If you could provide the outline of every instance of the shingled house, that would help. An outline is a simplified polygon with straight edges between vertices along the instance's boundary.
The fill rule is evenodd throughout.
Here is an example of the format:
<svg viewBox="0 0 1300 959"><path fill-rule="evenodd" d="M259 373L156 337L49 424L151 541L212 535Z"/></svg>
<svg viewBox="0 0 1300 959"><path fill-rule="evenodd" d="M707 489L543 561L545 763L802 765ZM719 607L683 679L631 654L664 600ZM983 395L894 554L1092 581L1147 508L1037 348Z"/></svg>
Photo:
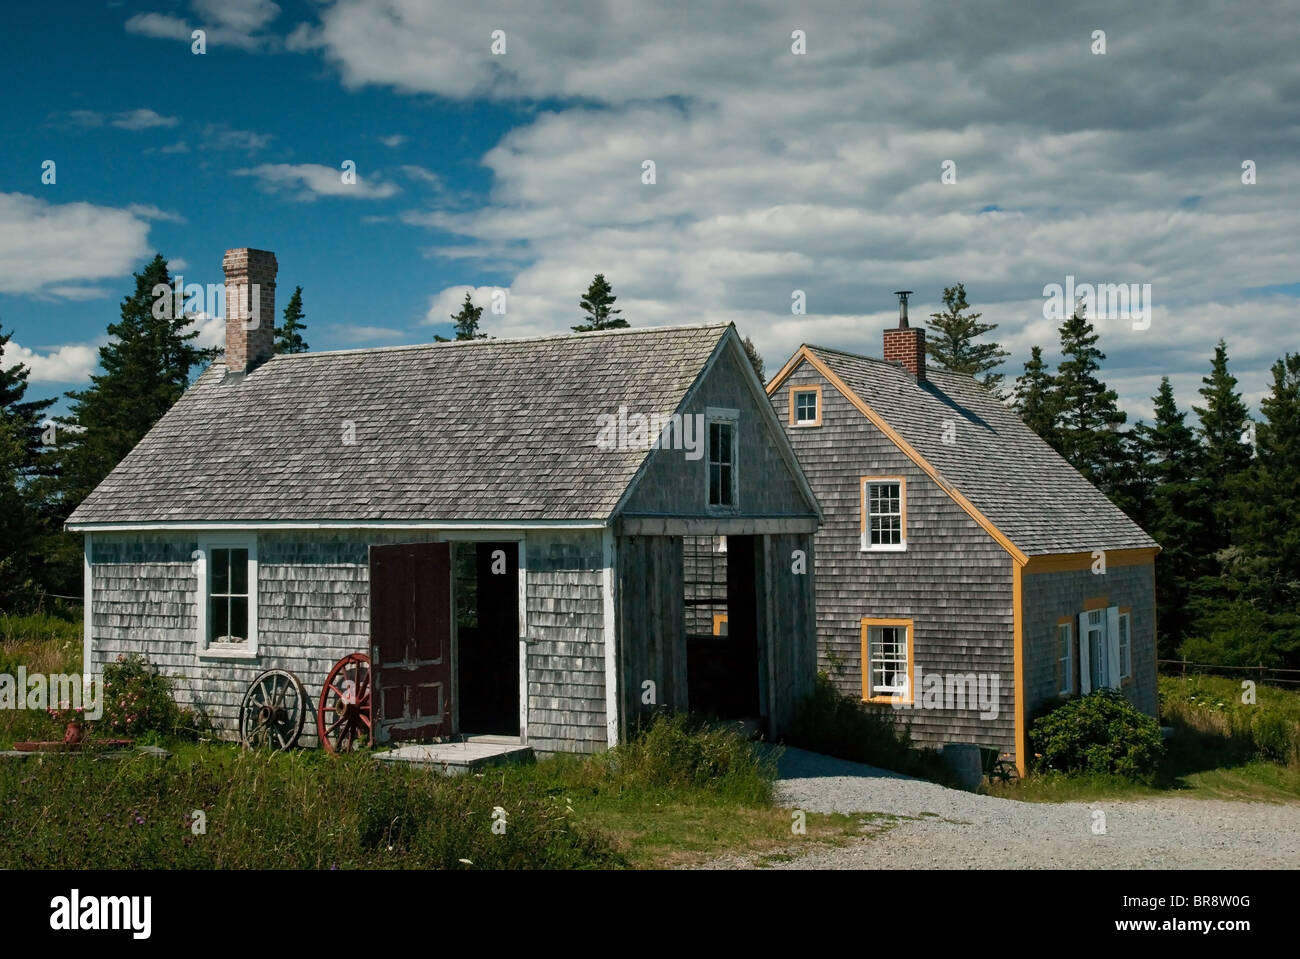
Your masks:
<svg viewBox="0 0 1300 959"><path fill-rule="evenodd" d="M1011 753L1024 773L1028 721L1051 699L1114 686L1146 713L1156 713L1154 541L1023 423L1017 415L968 376L927 369L924 331L908 325L904 293L898 328L884 331L884 360L808 345L801 347L767 386L770 400L783 421L826 519L816 538L816 591L820 665L845 693L898 712L921 744L974 743Z"/></svg>
<svg viewBox="0 0 1300 959"><path fill-rule="evenodd" d="M270 252L242 249L226 253L227 349L71 516L67 526L85 538L85 658L94 667L136 651L176 678L179 700L200 709L229 734L249 680L267 667L292 669L315 696L332 664L346 653L370 652L377 672L376 740L420 740L480 733L513 736L541 751L601 749L619 740L644 711L664 706L760 720L778 735L815 675L813 539L820 511L733 327L725 324L272 356L276 259ZM690 552L723 548L727 583L721 592L696 597L685 573ZM726 628L687 635L687 618L704 604Z"/></svg>

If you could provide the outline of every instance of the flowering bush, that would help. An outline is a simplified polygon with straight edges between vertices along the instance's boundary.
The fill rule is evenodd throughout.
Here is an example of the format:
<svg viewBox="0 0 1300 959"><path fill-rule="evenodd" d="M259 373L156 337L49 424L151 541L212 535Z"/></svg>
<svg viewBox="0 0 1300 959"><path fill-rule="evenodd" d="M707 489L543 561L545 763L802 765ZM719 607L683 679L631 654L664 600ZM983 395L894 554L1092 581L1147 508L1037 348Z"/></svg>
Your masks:
<svg viewBox="0 0 1300 959"><path fill-rule="evenodd" d="M72 707L69 702L63 701L58 706L46 710L56 725L64 725L75 722L85 722L84 707Z"/></svg>
<svg viewBox="0 0 1300 959"><path fill-rule="evenodd" d="M172 696L172 683L143 657L137 654L119 655L116 662L105 666L103 672L103 726L115 733L135 738L149 731L173 736L193 725L193 715L176 704Z"/></svg>

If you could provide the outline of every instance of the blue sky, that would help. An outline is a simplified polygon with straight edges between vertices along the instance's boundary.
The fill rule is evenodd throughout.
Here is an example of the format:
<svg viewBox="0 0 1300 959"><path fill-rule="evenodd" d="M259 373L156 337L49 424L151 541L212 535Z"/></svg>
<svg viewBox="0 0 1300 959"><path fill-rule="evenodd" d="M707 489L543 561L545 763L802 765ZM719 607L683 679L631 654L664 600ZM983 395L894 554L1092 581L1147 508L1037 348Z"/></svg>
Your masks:
<svg viewBox="0 0 1300 959"><path fill-rule="evenodd" d="M756 341L773 371L805 340L878 355L880 330L896 313L892 289L913 288L912 317L935 310L943 287L960 280L1013 354L1006 371L1014 377L1035 342L1054 352L1055 326L1042 316L1043 286L1053 283L1151 283L1155 312L1150 329L1099 317L1106 376L1136 419L1165 372L1188 407L1218 336L1225 337L1248 400L1258 402L1271 360L1298 343L1300 182L1294 106L1300 98L1296 21L1283 4L1255 6L1250 16L1192 2L1173 20L1160 4L1100 3L1027 15L1020 4L956 10L946 4L884 3L868 15L839 4L754 3L739 15L613 0L560 5L348 0L303 4L265 0L162 0L131 5L83 3L58 15L32 6L12 9L0 45L9 65L0 168L0 324L15 335L4 360L28 362L39 396L83 385L133 272L160 250L188 282L219 283L222 251L244 245L276 251L280 307L300 283L313 350L429 341L468 288L482 305L496 287L508 292L507 316L484 315L487 330L503 337L565 330L577 320L576 299L596 271L608 274L633 325L730 320ZM355 161L359 183L344 188L337 174L343 161ZM807 293L807 315L790 314L794 289ZM206 30L207 53L191 53L193 28ZM1257 183L1240 182L1244 161L1257 165ZM44 161L55 161L57 182L41 183ZM505 32L506 53L491 52L494 29ZM806 54L792 51L793 30L805 32ZM655 161L656 183L641 180L645 160ZM1096 29L1106 31L1106 53L1095 52ZM946 161L955 164L955 183L940 179Z"/></svg>

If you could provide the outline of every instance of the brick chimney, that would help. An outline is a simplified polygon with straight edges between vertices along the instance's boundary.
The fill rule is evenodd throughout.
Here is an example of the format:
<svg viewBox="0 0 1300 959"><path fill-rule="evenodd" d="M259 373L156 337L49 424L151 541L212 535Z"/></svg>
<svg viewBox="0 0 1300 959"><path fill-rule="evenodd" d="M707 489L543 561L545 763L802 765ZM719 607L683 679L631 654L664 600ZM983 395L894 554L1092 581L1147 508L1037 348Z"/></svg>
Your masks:
<svg viewBox="0 0 1300 959"><path fill-rule="evenodd" d="M883 356L886 361L901 364L919 381L926 379L926 354L924 329L909 327L907 306L908 298L913 291L897 291L895 295L899 297L900 308L898 328L885 329L883 336Z"/></svg>
<svg viewBox="0 0 1300 959"><path fill-rule="evenodd" d="M249 248L227 250L223 257L223 268L225 275L226 346L225 359L227 369L232 372L250 372L273 354L275 318L275 288L278 265L274 253Z"/></svg>

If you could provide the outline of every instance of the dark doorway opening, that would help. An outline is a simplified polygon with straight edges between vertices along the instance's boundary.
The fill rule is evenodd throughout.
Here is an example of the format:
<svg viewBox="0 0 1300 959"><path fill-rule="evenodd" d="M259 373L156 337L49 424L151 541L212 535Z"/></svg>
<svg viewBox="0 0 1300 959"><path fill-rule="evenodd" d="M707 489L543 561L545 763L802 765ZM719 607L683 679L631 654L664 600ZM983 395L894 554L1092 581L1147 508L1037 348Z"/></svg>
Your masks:
<svg viewBox="0 0 1300 959"><path fill-rule="evenodd" d="M683 538L683 565L686 613L688 709L726 719L758 718L760 714L758 630L755 581L755 539L751 536L691 536Z"/></svg>
<svg viewBox="0 0 1300 959"><path fill-rule="evenodd" d="M467 734L519 735L519 675L518 542L457 543L455 550L458 670L460 715L459 728Z"/></svg>

